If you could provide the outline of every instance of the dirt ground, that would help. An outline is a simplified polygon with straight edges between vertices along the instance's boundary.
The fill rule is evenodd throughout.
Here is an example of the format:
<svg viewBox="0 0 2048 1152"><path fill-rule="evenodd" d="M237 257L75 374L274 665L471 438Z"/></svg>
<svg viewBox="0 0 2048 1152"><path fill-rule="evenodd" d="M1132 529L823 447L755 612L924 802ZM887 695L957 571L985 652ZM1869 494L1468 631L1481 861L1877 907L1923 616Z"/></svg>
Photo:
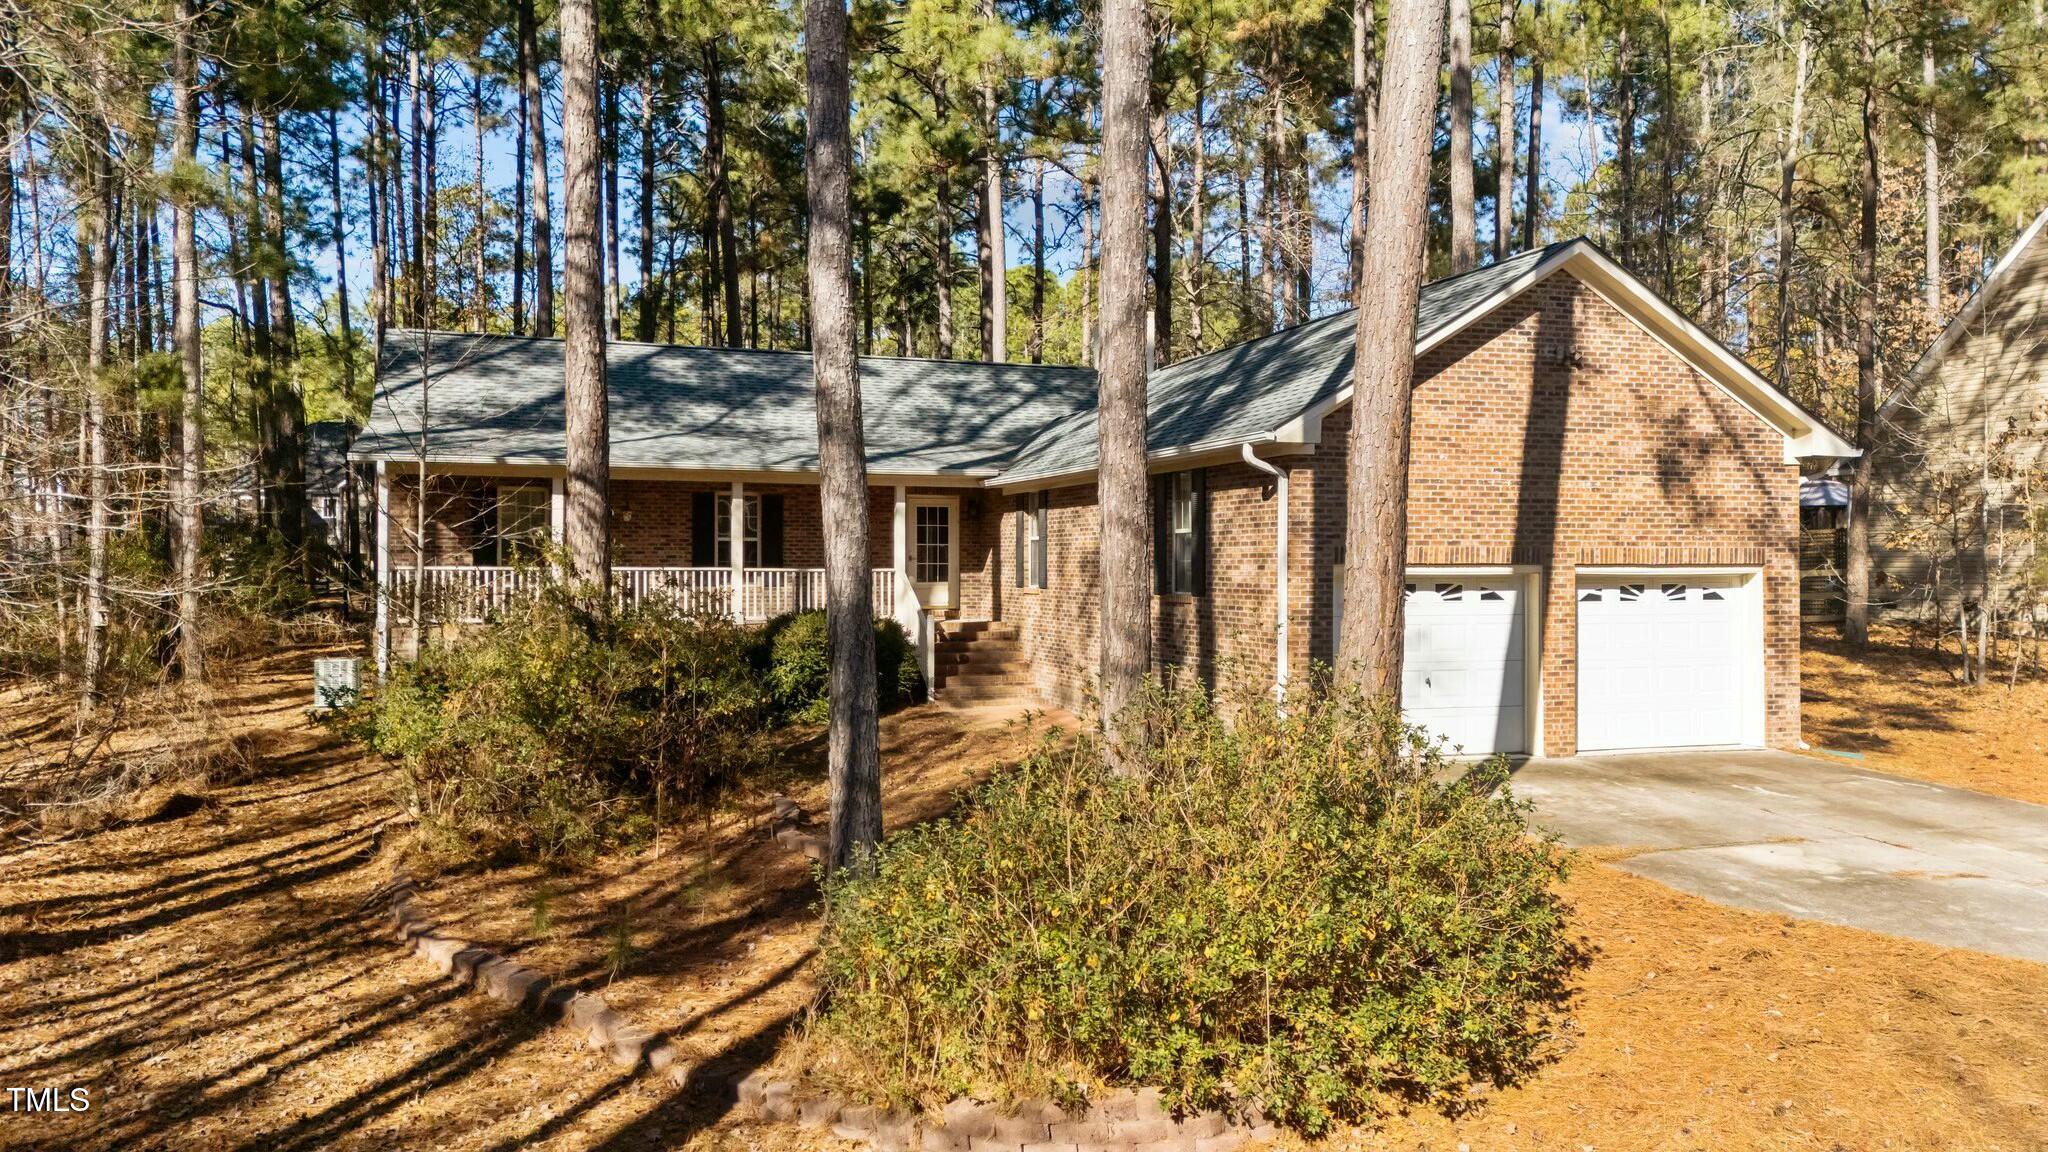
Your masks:
<svg viewBox="0 0 2048 1152"><path fill-rule="evenodd" d="M620 1073L571 1038L441 981L426 964L405 956L364 910L399 840L383 770L301 716L308 651L292 651L257 665L223 700L246 729L258 776L214 791L196 810L53 844L0 846L0 1084L90 1090L91 1111L58 1118L0 1112L0 1148L280 1149L777 1149L834 1144L793 1127L761 1125L649 1076ZM1585 859L1566 887L1591 956L1548 1063L1525 1083L1475 1099L1461 1116L1391 1114L1380 1126L1333 1136L1326 1148L1617 1149L2048 1149L2048 967L1713 906ZM672 1031L695 1056L745 1064L771 1062L812 991L806 962L816 936L816 891L803 862L765 842L750 798L704 827L674 830L652 851L563 876L529 868L439 876L426 897L458 931L609 997L637 1021ZM884 721L886 806L895 825L942 811L958 787L1040 737L1003 714L916 709ZM799 740L791 757L817 756Z"/></svg>
<svg viewBox="0 0 2048 1152"><path fill-rule="evenodd" d="M1804 636L1802 721L1805 739L1817 753L1852 752L1854 763L1877 770L2048 805L2048 678L2024 670L2010 689L2004 666L1996 683L1979 687L1960 684L1950 670L1957 662L1952 654L1945 665L1899 629L1875 629L1869 651L1857 654L1841 643L1833 629L1809 629Z"/></svg>

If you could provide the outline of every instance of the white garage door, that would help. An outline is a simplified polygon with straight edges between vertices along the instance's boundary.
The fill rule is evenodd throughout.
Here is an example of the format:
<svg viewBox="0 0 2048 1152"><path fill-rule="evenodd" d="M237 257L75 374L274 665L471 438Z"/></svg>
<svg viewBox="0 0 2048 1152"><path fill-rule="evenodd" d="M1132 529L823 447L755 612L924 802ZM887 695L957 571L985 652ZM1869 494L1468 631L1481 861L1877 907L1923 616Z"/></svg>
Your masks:
<svg viewBox="0 0 2048 1152"><path fill-rule="evenodd" d="M1469 755L1526 751L1524 600L1520 579L1505 577L1476 579L1411 577L1406 586L1402 708L1404 717Z"/></svg>
<svg viewBox="0 0 2048 1152"><path fill-rule="evenodd" d="M1659 579L1633 576L1580 579L1578 590L1578 746L1581 751L1744 744L1746 701L1757 667L1745 625L1751 618L1740 578Z"/></svg>

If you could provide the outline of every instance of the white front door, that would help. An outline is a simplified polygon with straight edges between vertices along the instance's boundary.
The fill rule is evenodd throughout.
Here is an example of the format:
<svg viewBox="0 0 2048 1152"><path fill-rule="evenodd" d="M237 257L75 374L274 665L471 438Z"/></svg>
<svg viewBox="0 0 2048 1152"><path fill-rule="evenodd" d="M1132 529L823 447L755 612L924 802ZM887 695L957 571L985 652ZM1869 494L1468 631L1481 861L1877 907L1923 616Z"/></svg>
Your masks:
<svg viewBox="0 0 2048 1152"><path fill-rule="evenodd" d="M1577 588L1578 748L1582 751L1730 745L1746 743L1748 703L1762 668L1747 633L1754 618L1741 576L1646 575L1582 577Z"/></svg>
<svg viewBox="0 0 2048 1152"><path fill-rule="evenodd" d="M1476 578L1410 575L1405 586L1402 709L1404 718L1468 756L1527 751L1525 609L1522 579L1511 575Z"/></svg>
<svg viewBox="0 0 2048 1152"><path fill-rule="evenodd" d="M910 537L907 561L913 586L923 606L929 609L949 609L957 604L957 584L958 512L955 498L910 499Z"/></svg>
<svg viewBox="0 0 2048 1152"><path fill-rule="evenodd" d="M1404 587L1404 653L1401 707L1405 721L1424 728L1465 755L1525 752L1529 748L1525 598L1523 579L1514 575L1462 577L1410 574ZM1341 641L1344 568L1339 564L1332 572L1333 646Z"/></svg>

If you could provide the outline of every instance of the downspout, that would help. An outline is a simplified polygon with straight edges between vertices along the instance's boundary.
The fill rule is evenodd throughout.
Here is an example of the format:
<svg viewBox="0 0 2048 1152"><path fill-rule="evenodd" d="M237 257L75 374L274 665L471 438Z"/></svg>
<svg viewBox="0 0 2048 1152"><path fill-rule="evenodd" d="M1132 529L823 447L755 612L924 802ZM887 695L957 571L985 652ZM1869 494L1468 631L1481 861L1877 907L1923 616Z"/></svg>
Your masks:
<svg viewBox="0 0 2048 1152"><path fill-rule="evenodd" d="M1276 632L1277 640L1275 681L1274 688L1276 697L1283 697L1288 682L1289 654L1289 482L1287 472L1257 457L1250 442L1241 445L1242 458L1250 466L1273 477L1276 485Z"/></svg>

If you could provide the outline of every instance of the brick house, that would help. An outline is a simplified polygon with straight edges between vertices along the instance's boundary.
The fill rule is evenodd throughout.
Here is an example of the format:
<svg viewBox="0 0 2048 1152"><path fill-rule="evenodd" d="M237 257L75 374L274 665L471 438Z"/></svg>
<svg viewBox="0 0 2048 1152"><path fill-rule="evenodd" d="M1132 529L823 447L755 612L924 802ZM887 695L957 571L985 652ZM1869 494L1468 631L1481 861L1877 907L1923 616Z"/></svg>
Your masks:
<svg viewBox="0 0 2048 1152"><path fill-rule="evenodd" d="M1795 744L1799 738L1797 494L1801 461L1855 456L1850 447L1586 241L1555 244L1425 287L1418 312L1403 709L1465 751L1557 754L1620 748ZM1071 708L1085 705L1097 650L1094 374L1072 368L873 358L862 361L877 610L905 621L943 695L1000 687L975 674L992 655L1032 697ZM1155 655L1170 674L1282 686L1332 658L1339 619L1353 328L1348 312L1160 369L1150 381L1148 439L1154 485ZM611 353L615 553L621 595L683 596L752 618L823 603L810 361L801 354L615 344ZM355 450L377 470L381 657L419 569L447 617L479 615L534 576L517 565L562 519L561 353L555 341L401 332L390 339L371 422ZM412 548L424 521L424 565Z"/></svg>

